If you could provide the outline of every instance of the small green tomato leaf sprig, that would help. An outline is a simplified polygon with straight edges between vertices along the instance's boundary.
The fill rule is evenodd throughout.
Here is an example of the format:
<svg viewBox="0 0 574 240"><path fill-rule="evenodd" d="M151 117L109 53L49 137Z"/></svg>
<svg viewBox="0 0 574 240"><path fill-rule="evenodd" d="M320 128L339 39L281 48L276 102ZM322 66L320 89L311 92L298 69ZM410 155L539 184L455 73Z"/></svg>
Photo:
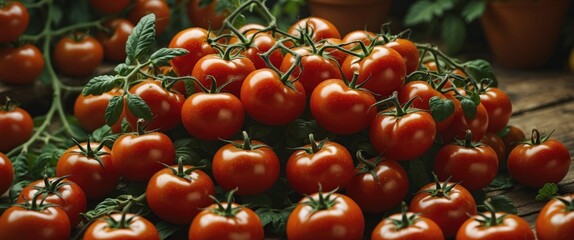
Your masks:
<svg viewBox="0 0 574 240"><path fill-rule="evenodd" d="M333 190L324 194L322 189L322 185L320 184L319 183L318 193L317 191L318 196L317 200L312 197L308 195L305 196L307 200L301 203L307 205L312 208L311 214L315 212L329 209L334 206L337 202L336 201L337 197L332 198L333 193L338 192L338 187Z"/></svg>
<svg viewBox="0 0 574 240"><path fill-rule="evenodd" d="M232 190L227 194L226 205L224 206L222 202L215 197L211 195L208 197L212 198L217 206L217 208L208 208L209 210L218 215L221 216L229 218L233 218L243 207L242 205L235 207L233 205L234 201L233 200L234 193L238 191L238 188L236 188Z"/></svg>
<svg viewBox="0 0 574 240"><path fill-rule="evenodd" d="M398 118L399 118L409 113L418 112L423 110L412 107L411 106L413 102L417 97L414 97L402 105L400 103L398 97L398 92L394 91L392 95L389 97L373 104L371 107L375 107L384 106L388 104L390 104L395 107L387 111L378 112L380 113L378 114L389 116L394 116Z"/></svg>
<svg viewBox="0 0 574 240"><path fill-rule="evenodd" d="M152 53L151 52L155 39L155 14L148 14L142 18L134 28L126 43L126 52L127 56L125 62L116 66L114 70L117 75L103 75L92 78L86 85L81 93L84 95L100 95L115 88L124 88L123 96L114 96L110 101L105 113L106 123L111 126L119 120L125 104L129 112L137 117L149 120L153 117L151 110L147 103L137 95L129 93L129 87L134 83L140 80L140 74L144 68L151 68L168 65L170 60L176 57L188 54L187 50L179 48L162 48Z"/></svg>
<svg viewBox="0 0 574 240"><path fill-rule="evenodd" d="M400 220L391 218L390 219L397 231L399 231L403 229L405 229L415 224L416 221L419 220L420 213L409 213L407 204L403 201L401 204L401 218Z"/></svg>
<svg viewBox="0 0 574 240"><path fill-rule="evenodd" d="M241 144L235 141L225 140L221 140L227 143L231 144L235 147L239 149L246 150L255 150L259 148L269 148L269 146L265 144L253 144L253 143L250 137L246 131L242 131L243 141Z"/></svg>
<svg viewBox="0 0 574 240"><path fill-rule="evenodd" d="M72 138L72 140L79 150L78 151L74 151L75 153L80 154L92 159L95 159L102 168L104 168L103 162L101 158L101 156L110 154L109 153L100 150L106 145L103 143L101 143L93 149L91 142L91 138L89 135L86 142L86 147L83 147L80 142L79 143L76 139Z"/></svg>

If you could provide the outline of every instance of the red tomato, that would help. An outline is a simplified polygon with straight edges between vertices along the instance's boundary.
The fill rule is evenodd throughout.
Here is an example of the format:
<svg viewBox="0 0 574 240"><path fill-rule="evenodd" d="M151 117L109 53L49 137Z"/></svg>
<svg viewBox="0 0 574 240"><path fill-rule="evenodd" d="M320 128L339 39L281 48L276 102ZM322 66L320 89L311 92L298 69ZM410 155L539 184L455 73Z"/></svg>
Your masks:
<svg viewBox="0 0 574 240"><path fill-rule="evenodd" d="M98 32L98 39L103 47L104 53L104 58L109 61L116 62L121 62L125 61L127 55L125 49L127 40L132 31L134 26L131 22L126 19L121 18L117 18L107 22L103 26L110 30L107 33L103 32Z"/></svg>
<svg viewBox="0 0 574 240"><path fill-rule="evenodd" d="M502 167L506 168L506 154L507 154L503 140L496 134L494 133L487 132L480 141L481 143L485 144L493 149L496 154L499 164L499 168Z"/></svg>
<svg viewBox="0 0 574 240"><path fill-rule="evenodd" d="M130 88L130 93L135 94L142 98L149 106L152 112L153 118L147 127L147 129L156 129L163 132L171 130L178 126L181 122L181 112L185 99L182 94L175 92L171 92L162 87L160 81L152 80L145 80ZM136 126L138 118L130 112L126 110L126 118L132 129L136 129Z"/></svg>
<svg viewBox="0 0 574 240"><path fill-rule="evenodd" d="M85 96L80 93L76 99L74 105L74 115L77 119L80 125L89 132L92 132L98 128L106 124L105 115L105 111L108 105L110 100L115 96L122 96L124 90L118 89L114 89L99 95L91 95ZM116 130L113 132L120 132L121 128L121 121L119 121L111 127Z"/></svg>
<svg viewBox="0 0 574 240"><path fill-rule="evenodd" d="M307 47L301 47L293 49L293 51L302 56L300 63L291 74L292 78L297 78L297 81L301 83L305 89L305 92L309 94L312 93L316 86L324 80L333 79L341 79L341 74L336 61L324 56L313 53L311 49ZM293 64L297 64L295 56L290 53L287 53L284 58L279 71L286 72L291 68Z"/></svg>
<svg viewBox="0 0 574 240"><path fill-rule="evenodd" d="M108 14L115 14L119 13L124 10L130 5L131 1L132 0L90 0L90 5L99 11Z"/></svg>
<svg viewBox="0 0 574 240"><path fill-rule="evenodd" d="M377 36L375 33L369 31L363 30L356 30L351 32L350 32L343 37L342 40L343 43L350 43L358 41L362 42L366 46L370 46L372 42ZM352 49L358 46L357 44L350 44L345 46L346 49Z"/></svg>
<svg viewBox="0 0 574 240"><path fill-rule="evenodd" d="M163 33L170 22L171 14L169 6L165 0L135 0L135 4L133 8L129 12L128 19L135 25L139 22L141 18L151 13L155 14L155 29L156 35Z"/></svg>
<svg viewBox="0 0 574 240"><path fill-rule="evenodd" d="M218 54L211 54L203 57L198 60L193 69L191 75L197 79L202 85L208 89L211 89L212 78L216 79L217 87L227 84L223 87L222 92L228 92L238 97L240 93L241 87L244 80L251 72L255 71L255 67L251 61L251 60L245 57L235 57L231 59L226 59ZM197 87L195 92L199 92L202 90Z"/></svg>
<svg viewBox="0 0 574 240"><path fill-rule="evenodd" d="M287 238L291 240L318 239L334 239L357 240L362 239L364 228L364 217L359 206L351 199L344 195L336 193L329 193L325 194L320 192L311 195L302 199L291 213L287 221Z"/></svg>
<svg viewBox="0 0 574 240"><path fill-rule="evenodd" d="M301 194L310 194L318 192L317 191L320 184L325 191L330 191L339 188L345 187L352 178L354 173L353 159L347 149L343 146L337 143L327 140L323 143L315 142L310 135L310 144L303 146L304 150L298 150L292 153L287 162L286 169L286 173L287 179L292 189Z"/></svg>
<svg viewBox="0 0 574 240"><path fill-rule="evenodd" d="M541 136L537 130L533 129L530 143L522 143L515 147L511 152L508 158L507 166L511 177L519 183L526 186L534 188L540 188L546 183L558 183L565 177L569 170L571 159L570 153L564 144L556 140L548 140L548 136Z"/></svg>
<svg viewBox="0 0 574 240"><path fill-rule="evenodd" d="M413 72L418 69L420 57L418 50L414 43L407 39L403 39L399 38L387 43L384 46L391 48L395 50L403 57L406 67L406 73L409 74Z"/></svg>
<svg viewBox="0 0 574 240"><path fill-rule="evenodd" d="M60 157L56 166L56 177L68 176L68 180L72 181L80 186L84 192L88 200L103 199L117 187L119 180L119 176L114 167L112 162L111 151L108 147L102 145L100 149L98 142L85 142L67 149Z"/></svg>
<svg viewBox="0 0 574 240"><path fill-rule="evenodd" d="M574 228L571 227L574 225L574 194L571 194L551 199L540 211L535 223L537 239L540 240L568 240L574 238Z"/></svg>
<svg viewBox="0 0 574 240"><path fill-rule="evenodd" d="M212 33L208 35L208 30L201 28L189 28L181 31L174 36L169 44L169 48L183 48L189 51L189 53L185 55L176 57L170 61L175 73L179 76L191 75L193 69L199 59L209 54L214 54L215 50L207 42L207 37L214 37L216 36Z"/></svg>
<svg viewBox="0 0 574 240"><path fill-rule="evenodd" d="M203 140L211 140L226 139L230 138L242 128L245 116L244 110L240 100L235 96L229 93L195 93L186 99L182 107L181 116L183 125L189 134L196 138Z"/></svg>
<svg viewBox="0 0 574 240"><path fill-rule="evenodd" d="M0 137L0 152L7 152L29 140L33 133L34 124L32 118L29 113L25 110L21 108L13 106L11 102L4 105L0 105Z"/></svg>
<svg viewBox="0 0 574 240"><path fill-rule="evenodd" d="M162 219L171 223L183 225L190 224L194 217L204 208L212 204L213 200L208 196L216 194L213 182L207 174L200 170L192 166L186 165L176 165L169 168L165 168L155 173L147 184L146 193L147 203L153 212Z"/></svg>
<svg viewBox="0 0 574 240"><path fill-rule="evenodd" d="M289 83L294 87L290 89L276 72L270 69L265 68L256 70L249 74L244 81L241 89L240 98L245 110L252 118L261 123L269 125L284 125L294 120L304 112L306 105L306 97L305 90L300 82L296 81Z"/></svg>
<svg viewBox="0 0 574 240"><path fill-rule="evenodd" d="M194 26L196 26L207 29L219 29L223 26L223 22L228 14L225 10L220 13L216 12L216 5L218 4L218 0L211 1L209 5L204 6L200 6L201 0L191 0L188 4L188 9L187 16Z"/></svg>
<svg viewBox="0 0 574 240"><path fill-rule="evenodd" d="M48 178L32 182L22 189L17 201L19 203L23 203L27 201L35 199L34 194L40 194L36 201L40 202L40 199L44 199L44 194L48 195L45 198L44 203L55 204L63 209L69 219L69 223L73 228L80 223L81 219L80 213L86 212L87 204L86 195L79 185L63 177L57 178Z"/></svg>
<svg viewBox="0 0 574 240"><path fill-rule="evenodd" d="M262 223L257 214L250 209L229 201L227 202L213 204L199 213L193 220L189 229L188 239L206 239L229 240L241 239L260 240L264 240L264 232Z"/></svg>
<svg viewBox="0 0 574 240"><path fill-rule="evenodd" d="M526 140L526 136L523 130L520 128L514 125L508 125L509 129L508 133L504 136L503 135L502 139L504 142L506 153L505 157L507 158L511 151L520 143Z"/></svg>
<svg viewBox="0 0 574 240"><path fill-rule="evenodd" d="M412 107L424 110L430 111L431 109L430 102L433 97L444 101L449 100L443 94L432 87L429 83L422 81L414 81L406 83L399 92L398 98L400 103L403 104L414 98L412 102ZM443 120L439 121L433 118L435 121L437 132L441 132L445 130L450 124L454 118L454 112ZM455 105L457 104L453 102Z"/></svg>
<svg viewBox="0 0 574 240"><path fill-rule="evenodd" d="M45 61L41 53L37 47L31 44L25 44L19 47L0 47L0 82L12 85L24 85L33 83L40 75L44 68Z"/></svg>
<svg viewBox="0 0 574 240"><path fill-rule="evenodd" d="M56 45L54 49L53 58L54 66L58 72L71 77L86 77L91 75L102 62L104 51L102 45L92 36L80 34L76 34L74 35L61 38Z"/></svg>
<svg viewBox="0 0 574 240"><path fill-rule="evenodd" d="M406 196L409 188L409 182L408 175L400 164L396 160L378 158L374 158L360 163L355 172L354 176L345 189L345 194L356 202L365 213L382 213L391 209L399 205Z"/></svg>
<svg viewBox="0 0 574 240"><path fill-rule="evenodd" d="M403 213L396 213L383 220L374 228L371 236L371 240L406 240L410 239L415 240L443 240L444 238L443 234L439 226L432 220L412 212L406 212L406 206Z"/></svg>
<svg viewBox="0 0 574 240"><path fill-rule="evenodd" d="M10 160L7 156L0 152L0 195L1 195L7 191L11 187L14 180L14 171L13 166Z"/></svg>
<svg viewBox="0 0 574 240"><path fill-rule="evenodd" d="M497 239L514 240L535 240L534 235L528 222L516 215L503 212L498 212L493 216L474 216L464 222L457 233L456 238L458 240L487 240L491 239L493 240Z"/></svg>
<svg viewBox="0 0 574 240"><path fill-rule="evenodd" d="M489 132L496 133L503 129L507 125L512 113L512 105L510 99L506 93L500 89L489 87L485 92L480 94L480 102L485 108L487 112L489 121L487 131Z"/></svg>
<svg viewBox="0 0 574 240"><path fill-rule="evenodd" d="M255 195L263 192L271 188L279 178L280 166L279 158L271 148L264 143L250 139L244 131L244 141L234 141L223 146L214 154L212 162L212 171L216 181L224 190L228 191L237 188L237 195Z"/></svg>
<svg viewBox="0 0 574 240"><path fill-rule="evenodd" d="M451 238L455 236L459 227L470 217L468 216L477 214L477 205L472 195L463 186L450 182L437 182L428 184L422 187L412 199L409 208L412 212L420 213L420 216L429 218L435 222L441 229L446 238Z"/></svg>
<svg viewBox="0 0 574 240"><path fill-rule="evenodd" d="M247 49L242 52L242 55L246 57L252 61L256 69L267 68L269 67L260 54L264 53L271 49L276 43L276 41L270 33L262 32L257 32L256 30L252 30L245 33L245 38L248 40L252 39L250 44ZM274 67L278 68L280 67L284 57L281 49L275 49L269 56L269 60ZM239 44L240 40L236 37L235 37L230 40L230 44Z"/></svg>
<svg viewBox="0 0 574 240"><path fill-rule="evenodd" d="M66 212L59 207L47 207L45 206L37 208L24 207L16 205L6 209L0 217L0 239L31 239L54 240L70 239L71 230L71 226Z"/></svg>
<svg viewBox="0 0 574 240"><path fill-rule="evenodd" d="M334 48L328 48L324 50L324 56L328 56L330 58L334 59L337 63L337 67L341 66L344 61L348 55L347 53L341 50ZM343 44L343 40L336 38L327 38L318 43L322 44L317 47L322 48L329 46L338 46Z"/></svg>
<svg viewBox="0 0 574 240"><path fill-rule="evenodd" d="M120 175L124 176L127 180L134 181L147 181L158 171L164 168L159 162L169 165L174 164L175 154L175 148L170 138L165 134L158 132L151 132L145 134L141 133L137 135L135 134L123 134L115 141L112 147L112 161L114 166Z"/></svg>
<svg viewBox="0 0 574 240"><path fill-rule="evenodd" d="M289 27L288 34L297 38L302 38L301 35L302 32L309 35L313 41L317 42L323 39L330 38L342 38L336 26L327 20L322 18L316 17L310 17L301 19ZM289 46L290 44L286 44Z"/></svg>
<svg viewBox="0 0 574 240"><path fill-rule="evenodd" d="M441 133L443 138L444 142L451 142L456 139L464 139L466 130L471 130L472 134L472 141L480 141L486 132L488 127L489 117L484 105L481 103L478 104L474 118L468 118L460 106L460 101L457 99L455 99L450 95L447 97L455 102L455 111L453 120L447 129Z"/></svg>
<svg viewBox="0 0 574 240"><path fill-rule="evenodd" d="M123 219L121 213L116 213L111 215L102 217L94 221L86 230L83 236L83 240L99 240L103 239L110 240L159 240L160 238L157 228L151 222L144 218L135 214L127 213ZM117 223L123 223L115 226L109 222L108 218L112 218Z"/></svg>
<svg viewBox="0 0 574 240"><path fill-rule="evenodd" d="M372 94L359 88L348 85L340 79L330 79L320 83L311 94L310 101L310 109L313 116L320 126L331 132L338 134L347 135L359 132L369 127L376 115L376 108L372 106L376 101Z"/></svg>
<svg viewBox="0 0 574 240"><path fill-rule="evenodd" d="M29 13L27 7L20 2L16 1L8 1L0 5L0 26L2 26L2 33L0 36L0 43L11 42L16 41L20 35L24 33L28 26L29 22Z"/></svg>

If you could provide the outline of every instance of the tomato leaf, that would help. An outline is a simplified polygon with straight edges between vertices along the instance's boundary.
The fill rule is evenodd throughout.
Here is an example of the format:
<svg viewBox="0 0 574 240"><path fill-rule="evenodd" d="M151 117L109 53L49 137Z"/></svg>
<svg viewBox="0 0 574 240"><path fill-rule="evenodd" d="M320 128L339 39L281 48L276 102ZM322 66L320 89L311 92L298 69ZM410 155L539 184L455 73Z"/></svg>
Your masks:
<svg viewBox="0 0 574 240"><path fill-rule="evenodd" d="M69 19L70 22L79 23L86 22L90 20L90 15L85 13L90 13L90 7L88 2L86 1L72 1L67 3L71 5L69 9L66 10L66 14Z"/></svg>
<svg viewBox="0 0 574 240"><path fill-rule="evenodd" d="M106 75L100 75L102 76L97 76L89 80L87 84L85 86L82 91L83 96L92 95L100 95L111 90L115 87L117 86L118 82L117 81L122 77L118 76Z"/></svg>
<svg viewBox="0 0 574 240"><path fill-rule="evenodd" d="M461 99L461 106L465 115L468 119L474 119L475 116L477 111L477 104L472 100L469 98L465 97Z"/></svg>
<svg viewBox="0 0 574 240"><path fill-rule="evenodd" d="M146 120L151 120L153 116L150 108L144 100L139 96L135 94L127 94L126 100L127 102L127 107L130 112L138 118L142 118Z"/></svg>
<svg viewBox="0 0 574 240"><path fill-rule="evenodd" d="M538 190L538 193L535 198L538 201L542 201L547 200L553 197L558 195L558 186L554 183L546 183L542 188Z"/></svg>
<svg viewBox="0 0 574 240"><path fill-rule="evenodd" d="M165 221L160 221L155 224L155 226L156 228L159 233L160 237L162 240L166 239L170 236L177 232L178 230L182 229L182 226L169 223Z"/></svg>
<svg viewBox="0 0 574 240"><path fill-rule="evenodd" d="M461 49L465 42L466 34L466 29L465 22L459 16L453 15L447 15L443 20L441 26L441 38L445 43L447 52L452 54L457 52Z"/></svg>
<svg viewBox="0 0 574 240"><path fill-rule="evenodd" d="M509 189L513 187L515 185L514 184L511 178L507 176L501 175L500 174L495 177L495 178L490 184L487 188L488 191L493 191L498 190Z"/></svg>
<svg viewBox="0 0 574 240"><path fill-rule="evenodd" d="M491 65L488 61L482 59L478 59L476 60L472 60L465 63L464 64L464 69L467 74L477 81L479 81L483 79L489 79L493 81L491 85L491 87L496 87L498 86L498 82L495 75Z"/></svg>
<svg viewBox="0 0 574 240"><path fill-rule="evenodd" d="M514 205L512 201L507 196L503 195L497 195L491 197L492 204L494 208L497 212L499 211L508 213L515 214L517 213L517 209Z"/></svg>
<svg viewBox="0 0 574 240"><path fill-rule="evenodd" d="M474 0L467 3L464 7L462 11L462 16L464 16L466 22L469 23L480 17L483 13L486 7L486 2L482 0Z"/></svg>
<svg viewBox="0 0 574 240"><path fill-rule="evenodd" d="M174 141L174 145L176 153L176 160L182 159L183 163L186 164L196 166L200 166L205 165L200 162L201 157L193 148L193 146L195 146L199 144L196 139L186 138L181 138L183 139L178 139Z"/></svg>
<svg viewBox="0 0 574 240"><path fill-rule="evenodd" d="M16 200L20 194L23 188L27 186L27 185L33 181L30 180L22 180L24 181L15 182L17 183L13 184L9 191L8 195L9 197L12 201L16 201Z"/></svg>
<svg viewBox="0 0 574 240"><path fill-rule="evenodd" d="M128 65L124 63L121 63L115 66L117 67L114 68L114 72L119 75L123 76L127 76L131 70L129 65Z"/></svg>
<svg viewBox="0 0 574 240"><path fill-rule="evenodd" d="M436 96L429 98L429 103L431 114L434 120L439 122L444 120L454 113L455 107L453 101L449 99L444 99Z"/></svg>
<svg viewBox="0 0 574 240"><path fill-rule="evenodd" d="M416 25L422 23L429 23L435 17L443 16L444 12L454 7L454 1L450 0L438 0L434 1L426 0L420 0L412 4L407 13L404 20L406 26L411 26Z"/></svg>
<svg viewBox="0 0 574 240"><path fill-rule="evenodd" d="M155 15L151 13L141 18L137 25L133 29L131 34L130 34L126 43L126 55L127 53L126 63L130 65L138 61L146 61L145 57L148 55L155 40Z"/></svg>
<svg viewBox="0 0 574 240"><path fill-rule="evenodd" d="M154 52L150 57L150 59L153 65L157 66L161 66L165 65L169 63L169 61L178 56L181 56L189 53L189 51L185 49L181 48L161 48Z"/></svg>
<svg viewBox="0 0 574 240"><path fill-rule="evenodd" d="M122 96L115 96L110 99L108 106L106 108L105 112L105 116L106 124L111 126L112 125L116 123L119 119L123 111L124 107L124 97Z"/></svg>
<svg viewBox="0 0 574 240"><path fill-rule="evenodd" d="M286 235L286 224L290 214L295 206L291 206L293 207L288 207L284 209L264 208L259 208L255 210L255 212L261 220L264 227L266 227L266 232L269 232L271 235L284 236Z"/></svg>
<svg viewBox="0 0 574 240"><path fill-rule="evenodd" d="M29 166L28 159L25 155L21 154L16 157L11 159L14 171L15 179L18 180L23 179L29 172Z"/></svg>
<svg viewBox="0 0 574 240"><path fill-rule="evenodd" d="M102 201L93 209L81 214L83 216L87 219L90 220L101 217L102 216L108 214L110 214L115 211L119 209L120 205L120 203L119 199L123 199L127 198L128 195L123 195L116 198L107 198Z"/></svg>

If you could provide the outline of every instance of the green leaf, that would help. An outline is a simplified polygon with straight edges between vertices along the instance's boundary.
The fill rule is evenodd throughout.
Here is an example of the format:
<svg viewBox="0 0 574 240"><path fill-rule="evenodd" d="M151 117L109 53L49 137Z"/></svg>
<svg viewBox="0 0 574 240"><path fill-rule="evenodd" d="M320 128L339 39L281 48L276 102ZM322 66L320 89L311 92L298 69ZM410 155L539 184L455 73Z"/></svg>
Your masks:
<svg viewBox="0 0 574 240"><path fill-rule="evenodd" d="M83 89L81 93L85 96L90 95L100 95L111 90L115 87L116 87L118 82L117 81L121 78L120 76L104 75L100 75L90 79Z"/></svg>
<svg viewBox="0 0 574 240"><path fill-rule="evenodd" d="M109 214L116 210L120 208L120 203L119 199L121 198L123 199L127 198L127 195L122 195L124 196L119 196L118 199L117 199L113 198L107 198L100 202L94 209L90 210L85 213L81 214L89 220L91 220L97 218L98 218L104 215Z"/></svg>
<svg viewBox="0 0 574 240"><path fill-rule="evenodd" d="M497 212L499 211L513 214L517 214L517 209L514 205L512 201L507 196L503 195L497 195L492 197L491 198L492 204L494 208Z"/></svg>
<svg viewBox="0 0 574 240"><path fill-rule="evenodd" d="M64 12L61 7L60 7L56 5L54 6L56 7L52 8L52 22L56 25L60 25L60 24L62 21L64 16Z"/></svg>
<svg viewBox="0 0 574 240"><path fill-rule="evenodd" d="M176 160L182 159L183 163L187 165L201 166L200 160L201 158L193 148L194 145L197 144L197 140L189 138L182 138L174 141L174 145L176 153Z"/></svg>
<svg viewBox="0 0 574 240"><path fill-rule="evenodd" d="M25 177L29 172L29 165L27 157L24 155L19 155L15 158L11 159L14 171L16 181L17 180L19 180Z"/></svg>
<svg viewBox="0 0 574 240"><path fill-rule="evenodd" d="M465 72L469 74L469 76L476 80L477 81L479 81L483 79L489 79L493 81L491 85L492 87L496 87L498 86L498 82L495 75L491 65L488 61L482 59L478 59L476 60L472 60L465 63L464 64L464 68Z"/></svg>
<svg viewBox="0 0 574 240"><path fill-rule="evenodd" d="M446 119L454 113L455 107L453 101L449 99L444 99L436 96L432 96L429 100L430 109L432 117L438 122L442 121Z"/></svg>
<svg viewBox="0 0 574 240"><path fill-rule="evenodd" d="M154 52L150 57L150 59L153 65L158 66L162 66L170 63L169 62L169 61L178 56L182 56L189 53L189 51L185 49L181 48L161 48Z"/></svg>
<svg viewBox="0 0 574 240"><path fill-rule="evenodd" d="M138 118L142 118L146 120L151 120L153 116L150 108L146 102L139 96L135 94L127 94L127 105L129 112Z"/></svg>
<svg viewBox="0 0 574 240"><path fill-rule="evenodd" d="M261 220L264 227L270 224L270 227L265 228L271 230L270 234L280 236L285 236L286 232L286 224L290 214L293 210L294 206L292 207L288 207L284 209L264 208L259 208L255 210L255 212Z"/></svg>
<svg viewBox="0 0 574 240"><path fill-rule="evenodd" d="M112 135L111 127L107 125L104 125L94 130L91 135L92 138L90 139L96 142L102 142L107 136Z"/></svg>
<svg viewBox="0 0 574 240"><path fill-rule="evenodd" d="M205 7L212 3L214 0L200 0L198 5L200 6L198 7Z"/></svg>
<svg viewBox="0 0 574 240"><path fill-rule="evenodd" d="M155 226L159 233L160 237L162 240L166 239L175 233L179 230L182 229L183 226L179 225L175 225L167 222L165 221L160 221L156 223Z"/></svg>
<svg viewBox="0 0 574 240"><path fill-rule="evenodd" d="M127 76L131 70L129 66L130 65L128 65L124 63L121 63L115 66L117 67L114 68L114 72L119 75L123 76Z"/></svg>
<svg viewBox="0 0 574 240"><path fill-rule="evenodd" d="M465 115L468 119L474 119L475 116L477 111L477 104L472 100L469 98L465 97L460 100L461 104L461 106Z"/></svg>
<svg viewBox="0 0 574 240"><path fill-rule="evenodd" d="M137 25L133 29L131 34L130 34L126 43L126 49L127 59L126 63L130 65L137 61L144 61L146 56L148 55L151 49L153 43L155 39L155 15L151 13L141 18Z"/></svg>
<svg viewBox="0 0 574 240"><path fill-rule="evenodd" d="M29 183L33 182L30 180L22 180L24 181L15 182L17 183L13 184L9 191L8 195L9 197L12 201L16 201L16 200L20 194L24 187L26 187Z"/></svg>
<svg viewBox="0 0 574 240"><path fill-rule="evenodd" d="M495 178L490 184L488 187L488 190L491 191L498 190L509 189L513 187L515 185L514 184L511 178L509 177L498 174Z"/></svg>
<svg viewBox="0 0 574 240"><path fill-rule="evenodd" d="M72 5L71 6L66 12L70 22L77 23L88 22L90 19L90 11L88 1L71 1L67 3Z"/></svg>
<svg viewBox="0 0 574 240"><path fill-rule="evenodd" d="M486 7L486 1L482 0L474 0L467 3L464 7L462 11L462 16L464 16L466 22L469 23L480 17L483 13Z"/></svg>
<svg viewBox="0 0 574 240"><path fill-rule="evenodd" d="M420 0L411 5L411 7L409 8L404 21L406 26L411 26L416 25L422 23L429 23L435 18L443 16L444 12L454 7L454 0L438 0L434 1L426 0Z"/></svg>
<svg viewBox="0 0 574 240"><path fill-rule="evenodd" d="M451 54L456 53L461 49L464 44L466 36L466 27L464 21L459 17L455 15L447 15L443 20L441 26L441 39L445 42L446 46L447 53Z"/></svg>
<svg viewBox="0 0 574 240"><path fill-rule="evenodd" d="M558 195L558 186L554 183L546 183L542 188L538 190L538 193L535 198L538 201L542 201L547 200L553 197Z"/></svg>
<svg viewBox="0 0 574 240"><path fill-rule="evenodd" d="M106 124L110 126L111 126L116 123L119 119L123 111L124 107L124 97L122 96L115 96L111 98L109 103L105 111L105 116Z"/></svg>

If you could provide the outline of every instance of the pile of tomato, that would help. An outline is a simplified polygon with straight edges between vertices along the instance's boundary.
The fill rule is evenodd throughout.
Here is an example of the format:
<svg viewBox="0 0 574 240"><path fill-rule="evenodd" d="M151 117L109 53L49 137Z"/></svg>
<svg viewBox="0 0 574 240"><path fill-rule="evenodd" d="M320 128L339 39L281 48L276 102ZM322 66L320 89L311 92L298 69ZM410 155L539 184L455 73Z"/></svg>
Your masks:
<svg viewBox="0 0 574 240"><path fill-rule="evenodd" d="M167 46L154 46L153 42L170 20L167 3L159 0L123 0L110 4L106 1L90 1L91 6L106 14L124 13L128 19L107 20L96 37L76 32L67 35L54 44L48 66L62 75L73 77L91 76L104 59L119 63L109 75L95 76L85 85L75 101L72 119L91 137L63 141L42 179L18 179L19 167L13 167L13 161L25 161L28 141L42 135L34 131L32 116L8 101L0 107L0 193L10 190L0 220L0 239L68 239L74 235L88 239L160 239L181 237L191 239L261 239L268 238L315 239L535 239L567 239L573 237L574 195L553 198L540 212L534 233L527 222L516 215L500 211L492 201L474 198L500 174L509 174L516 183L535 188L561 181L568 172L571 157L564 145L535 128L528 137L520 128L508 125L512 110L510 99L498 85L489 63L482 60L463 62L448 56L432 45L411 42L401 34L379 33L357 30L342 36L334 25L324 19L313 17L301 19L286 30L278 28L268 9L260 1L246 1L217 22L212 17L208 23L222 30L215 31L197 26L181 30ZM10 84L30 84L45 69L45 60L34 44L15 44L0 48L0 81ZM0 13L20 11L9 31L0 38L0 43L15 42L26 29L28 14L22 3L10 1L0 7ZM255 7L268 19L267 24L248 24L235 27L240 14Z"/></svg>

